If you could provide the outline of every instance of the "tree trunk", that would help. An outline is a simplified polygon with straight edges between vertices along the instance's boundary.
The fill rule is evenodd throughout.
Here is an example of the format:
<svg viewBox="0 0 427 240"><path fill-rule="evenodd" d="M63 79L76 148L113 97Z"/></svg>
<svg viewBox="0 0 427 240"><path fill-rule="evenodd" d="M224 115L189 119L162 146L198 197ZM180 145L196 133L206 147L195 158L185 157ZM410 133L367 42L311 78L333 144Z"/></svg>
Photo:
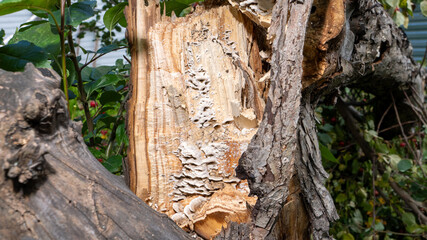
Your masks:
<svg viewBox="0 0 427 240"><path fill-rule="evenodd" d="M86 146L80 132L81 127L69 120L66 100L60 88L60 79L53 71L45 69L37 70L29 63L24 73L16 73L0 71L0 165L4 171L0 171L0 239L174 239L192 239L165 215L156 212L146 205L129 190L122 179L109 173L92 155Z"/></svg>
<svg viewBox="0 0 427 240"><path fill-rule="evenodd" d="M262 64L253 24L248 18L230 6L215 7L207 11L200 9L187 18L178 18L161 16L159 6L150 1L150 6L136 5L135 13L131 2L128 12L129 25L136 28L137 38L133 43L133 84L132 99L129 106L130 152L130 186L134 192L156 210L167 214L181 227L194 231L204 238L211 238L220 232L222 227L226 227L228 221L247 222L250 218L250 208L256 203L256 197L248 197L249 191L247 182L237 178L234 173L239 158L254 134L261 119L264 103L263 97L265 84L258 81L263 76ZM140 52L138 46L144 47Z"/></svg>

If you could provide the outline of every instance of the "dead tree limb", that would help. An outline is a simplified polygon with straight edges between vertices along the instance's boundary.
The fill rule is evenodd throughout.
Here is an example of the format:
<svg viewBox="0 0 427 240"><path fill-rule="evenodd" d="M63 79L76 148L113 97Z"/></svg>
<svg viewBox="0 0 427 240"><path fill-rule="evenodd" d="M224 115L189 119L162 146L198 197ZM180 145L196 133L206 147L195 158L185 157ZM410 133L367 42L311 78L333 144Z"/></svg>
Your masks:
<svg viewBox="0 0 427 240"><path fill-rule="evenodd" d="M60 79L52 70L37 69L29 63L23 73L16 73L0 71L0 166L4 169L0 173L0 239L7 239L167 239L190 239L190 237L166 216L153 210L131 192L120 178L109 173L92 155L86 146L80 132L81 126L69 120L66 101L60 88Z"/></svg>

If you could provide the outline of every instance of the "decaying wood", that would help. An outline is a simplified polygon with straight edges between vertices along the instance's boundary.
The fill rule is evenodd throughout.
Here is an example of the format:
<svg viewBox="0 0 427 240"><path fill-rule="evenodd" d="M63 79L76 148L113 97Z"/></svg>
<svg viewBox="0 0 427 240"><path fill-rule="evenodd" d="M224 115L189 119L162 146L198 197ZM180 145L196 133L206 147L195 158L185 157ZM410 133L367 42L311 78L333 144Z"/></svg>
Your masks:
<svg viewBox="0 0 427 240"><path fill-rule="evenodd" d="M228 0L231 6L237 9L251 19L255 23L265 28L269 27L271 23L272 12L274 4L275 4L275 0L246 0L242 1L238 0Z"/></svg>
<svg viewBox="0 0 427 240"><path fill-rule="evenodd" d="M156 212L133 194L119 177L112 175L94 158L86 146L80 132L81 126L69 120L66 100L60 88L60 80L53 70L42 69L38 70L28 63L25 72L19 73L0 71L0 165L3 169L0 173L0 239L174 239L192 239L165 215Z"/></svg>
<svg viewBox="0 0 427 240"><path fill-rule="evenodd" d="M215 7L209 10L200 9L186 18L161 17L159 7L152 1L148 6L138 5L136 15L128 9L128 21L142 22L137 19L147 19L145 24L136 25L138 36L132 44L134 49L140 53L133 60L133 89L129 122L131 133L131 155L136 164L131 167L131 187L134 192L156 210L167 214L180 226L194 231L204 238L214 237L230 221L247 223L250 219L250 207L255 204L256 198L248 197L249 189L246 181L237 178L234 172L241 154L246 148L257 128L265 105L262 96L265 83L257 81L263 76L262 64L252 23L249 19L230 6Z"/></svg>
<svg viewBox="0 0 427 240"><path fill-rule="evenodd" d="M303 86L304 88L311 85L315 82L326 78L324 77L335 73L338 63L337 58L340 52L342 45L343 37L341 36L346 32L342 30L346 23L345 4L345 0L314 0L310 16L308 23L307 32L304 45L304 58L303 67L304 71L303 76Z"/></svg>
<svg viewBox="0 0 427 240"><path fill-rule="evenodd" d="M389 95L390 90L394 89L402 93L402 87L407 90L411 84L421 96L423 87L424 69L418 75L419 66L412 57L412 47L403 30L397 27L390 16L377 1L371 0L364 0L362 1L347 1L345 9L346 13L346 20L341 33L338 38L343 39L338 41L339 47L332 48L336 52L331 54L335 57L329 60L334 67L318 81L314 83L310 86L310 91L314 89L316 94L327 92L333 92L339 86L353 85L378 96L384 96Z"/></svg>

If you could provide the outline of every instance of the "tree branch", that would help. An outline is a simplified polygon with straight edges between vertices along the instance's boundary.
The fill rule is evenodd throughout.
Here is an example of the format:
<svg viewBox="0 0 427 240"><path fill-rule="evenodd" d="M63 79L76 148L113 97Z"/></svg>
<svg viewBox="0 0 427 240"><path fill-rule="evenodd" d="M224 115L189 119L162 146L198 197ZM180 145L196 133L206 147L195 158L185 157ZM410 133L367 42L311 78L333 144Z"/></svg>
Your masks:
<svg viewBox="0 0 427 240"><path fill-rule="evenodd" d="M344 119L347 127L358 144L361 148L367 158L374 162L377 158L377 155L374 149L370 147L369 143L365 141L362 133L359 129L356 122L351 115L346 106L341 99L338 99L337 104L337 108L339 112ZM427 218L421 210L418 208L422 206L417 203L407 192L402 189L390 178L389 181L390 185L396 193L396 194L400 196L405 203L409 206L412 211L420 220L421 224L427 224ZM383 175L385 167L379 162L377 162L379 172Z"/></svg>
<svg viewBox="0 0 427 240"><path fill-rule="evenodd" d="M83 81L81 73L82 69L79 66L78 60L76 56L76 53L72 36L71 28L70 26L70 31L68 35L68 42L70 49L71 54L70 57L73 63L75 70L77 73L77 81L79 94L79 98L83 105L84 110L86 119L86 123L89 133L92 133L92 137L89 138L90 144L92 147L95 143L93 135L94 128L93 124L93 120L89 109L89 105L87 101L87 95L84 89L83 85Z"/></svg>

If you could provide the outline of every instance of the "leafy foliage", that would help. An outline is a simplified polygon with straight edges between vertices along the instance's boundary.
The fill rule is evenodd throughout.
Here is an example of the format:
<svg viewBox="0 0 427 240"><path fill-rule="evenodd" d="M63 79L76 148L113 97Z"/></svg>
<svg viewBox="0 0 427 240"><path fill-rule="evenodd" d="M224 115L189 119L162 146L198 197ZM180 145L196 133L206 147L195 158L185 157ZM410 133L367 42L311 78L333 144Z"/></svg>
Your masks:
<svg viewBox="0 0 427 240"><path fill-rule="evenodd" d="M89 67L90 63L110 52L126 47L127 45L125 40L114 41L110 33L108 38L103 38L103 46L95 52L81 48L83 55L76 56L75 47L79 47L76 41L70 36L74 32L99 20L102 12L95 9L96 1L77 1L64 8L64 29L60 29L61 12L59 8L59 1L15 0L5 0L0 2L0 15L6 14L25 9L35 10L40 19L22 24L7 45L0 48L0 68L10 71L22 71L27 63L31 62L40 67L47 67L55 69L61 75L65 74L68 78L69 111L72 119L83 123L82 135L93 154L110 172L121 174L122 159L126 156L128 142L124 126L124 118L125 112L123 103L126 99L128 92L127 88L130 64L126 64L121 60L117 60L114 66ZM126 26L123 10L127 3L123 2L114 6L110 3L106 3L104 21L108 26L93 28L99 35L104 35L117 28L117 23ZM62 64L58 55L61 55L61 44L66 45L64 51L66 55L65 64L66 74L62 70ZM0 38L3 39L4 31L0 31ZM81 63L81 59L88 59L85 63ZM64 33L64 38L59 37Z"/></svg>
<svg viewBox="0 0 427 240"><path fill-rule="evenodd" d="M57 34L52 33L52 25L47 21L32 21L34 22L29 22L21 25L21 27L19 31L15 33L11 40L10 39L9 44L13 44L22 41L26 41L30 42L39 47L42 48L44 53L50 54L51 58L60 54L60 40Z"/></svg>
<svg viewBox="0 0 427 240"><path fill-rule="evenodd" d="M123 27L126 27L126 20L124 14L124 9L126 5L127 7L127 3L119 3L119 4L107 10L104 15L103 20L105 26L108 30L112 31L117 24L119 24Z"/></svg>
<svg viewBox="0 0 427 240"><path fill-rule="evenodd" d="M47 11L55 9L59 5L59 1L57 0L3 0L1 1L0 2L0 16L8 14L27 9L31 10L32 9L43 10Z"/></svg>
<svg viewBox="0 0 427 240"><path fill-rule="evenodd" d="M65 7L65 24L68 25L72 25L70 26L76 27L79 25L85 20L93 16L94 12L93 8L95 7L96 3L95 1L85 1L81 2L78 2L73 4L69 7ZM49 20L51 24L55 24L53 19L61 19L61 14L60 10L57 10L52 13L53 16L49 16Z"/></svg>
<svg viewBox="0 0 427 240"><path fill-rule="evenodd" d="M414 215L407 207L406 203L391 186L391 182L397 182L398 186L410 194L413 199L420 202L425 202L427 198L427 181L422 172L427 170L426 159L427 147L426 126L417 127L409 138L410 146L424 153L422 166L415 163L416 157L405 142L401 134L391 139L385 139L378 133L383 133L381 129L376 129L374 125L374 110L369 102L376 101L372 95L358 91L347 89L343 91L352 96L362 105L354 108L363 115L361 122L365 139L378 155L377 161L385 167L384 173L376 176L374 190L372 186L373 178L373 162L369 159L365 155L349 132L345 121L337 112L334 106L321 105L317 110L320 149L322 154L323 163L330 176L327 182L327 187L334 199L340 218L333 226L330 232L339 239L361 239L365 240L372 239L375 230L378 239L422 239L422 234L427 230L427 226L419 224ZM373 224L373 216L374 204L375 206L375 224ZM333 154L334 158L329 155Z"/></svg>
<svg viewBox="0 0 427 240"><path fill-rule="evenodd" d="M171 0L167 1L161 1L161 5L160 3L162 13L165 12L167 16L171 16L171 15L173 11L176 16L183 17L190 13L194 10L195 5L197 5L197 2L202 2L199 0Z"/></svg>
<svg viewBox="0 0 427 240"><path fill-rule="evenodd" d="M47 59L47 54L43 50L43 49L27 41L20 41L19 43L7 45L0 48L0 62L2 62L2 68L8 71L24 71L25 66L28 62L32 62L39 66Z"/></svg>

